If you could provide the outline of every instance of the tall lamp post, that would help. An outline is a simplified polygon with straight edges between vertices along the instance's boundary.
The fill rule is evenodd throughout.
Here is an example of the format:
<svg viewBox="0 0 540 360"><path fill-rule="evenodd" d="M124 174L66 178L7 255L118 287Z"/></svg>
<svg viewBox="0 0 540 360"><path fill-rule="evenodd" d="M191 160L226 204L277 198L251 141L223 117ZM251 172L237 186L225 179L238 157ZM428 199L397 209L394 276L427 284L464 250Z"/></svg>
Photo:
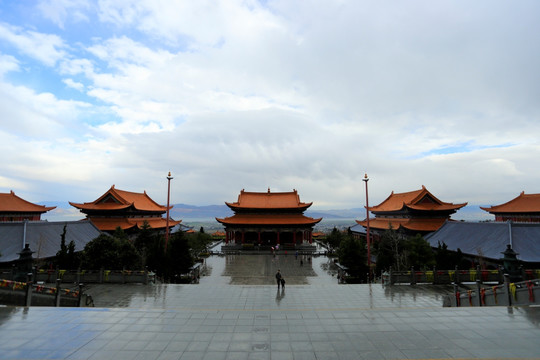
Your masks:
<svg viewBox="0 0 540 360"><path fill-rule="evenodd" d="M170 190L170 183L173 178L171 175L171 172L169 172L167 177L166 177L168 181L168 189L167 200L166 219L166 225L165 244L165 248L164 250L166 254L169 237L169 218Z"/></svg>
<svg viewBox="0 0 540 360"><path fill-rule="evenodd" d="M366 216L367 222L366 231L367 253L367 257L368 271L369 282L371 282L371 262L370 241L370 224L369 211L368 190L368 183L369 179L367 174L367 172L362 180L365 182L366 202Z"/></svg>

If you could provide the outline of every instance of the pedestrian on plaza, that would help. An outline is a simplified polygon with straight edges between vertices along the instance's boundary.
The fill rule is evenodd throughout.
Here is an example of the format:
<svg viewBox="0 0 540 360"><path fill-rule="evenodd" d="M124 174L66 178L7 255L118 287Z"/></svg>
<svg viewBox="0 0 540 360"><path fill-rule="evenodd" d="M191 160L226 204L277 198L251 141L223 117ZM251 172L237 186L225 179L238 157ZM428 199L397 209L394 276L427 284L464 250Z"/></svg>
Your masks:
<svg viewBox="0 0 540 360"><path fill-rule="evenodd" d="M303 266L303 261L301 258L300 262L300 266Z"/></svg>
<svg viewBox="0 0 540 360"><path fill-rule="evenodd" d="M275 276L276 278L278 289L279 289L282 284L282 276L279 269L278 270Z"/></svg>
<svg viewBox="0 0 540 360"><path fill-rule="evenodd" d="M295 259L299 258L298 257L298 251L296 251L295 254Z"/></svg>
<svg viewBox="0 0 540 360"><path fill-rule="evenodd" d="M281 279L281 284L283 291L285 287L285 281L283 277Z"/></svg>

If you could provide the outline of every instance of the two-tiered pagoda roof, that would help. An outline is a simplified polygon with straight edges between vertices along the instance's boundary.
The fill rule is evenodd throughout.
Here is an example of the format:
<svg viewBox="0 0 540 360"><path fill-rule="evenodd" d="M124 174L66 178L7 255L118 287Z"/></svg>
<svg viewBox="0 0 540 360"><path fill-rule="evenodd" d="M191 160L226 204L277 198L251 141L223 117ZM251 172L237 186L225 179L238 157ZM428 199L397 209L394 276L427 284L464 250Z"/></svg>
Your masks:
<svg viewBox="0 0 540 360"><path fill-rule="evenodd" d="M402 229L406 231L424 233L435 231L442 226L449 217L459 209L467 205L467 203L455 204L441 201L425 188L425 186L418 190L401 193L396 193L392 192L388 198L378 205L368 208L376 217L369 220L369 224L370 228L385 230L391 228L395 230ZM367 228L367 219L356 222Z"/></svg>
<svg viewBox="0 0 540 360"><path fill-rule="evenodd" d="M313 226L322 220L322 218L316 219L308 217L302 213L313 204L301 202L297 191L287 192L271 192L269 188L267 192L247 192L242 189L236 202L226 202L227 206L234 212L233 216L215 219L225 226L226 238L226 245L230 242L244 246L252 246L256 244L260 248L275 246L279 248L280 243L290 247L302 246L307 242L312 243L312 234Z"/></svg>
<svg viewBox="0 0 540 360"><path fill-rule="evenodd" d="M226 205L236 213L233 216L225 218L216 218L217 222L227 225L307 225L313 226L322 220L322 218L316 219L303 215L303 212L313 204L301 202L296 189L291 192L271 192L269 188L267 192L248 192L241 190L237 202L230 203L226 201Z"/></svg>
<svg viewBox="0 0 540 360"><path fill-rule="evenodd" d="M146 221L151 228L158 229L166 229L166 219L161 217L167 211L167 207L157 203L148 196L146 192L139 193L121 190L112 185L110 189L93 202L79 203L70 202L70 204L86 214L99 229L103 231L113 231L118 227L124 230L137 228L141 228ZM169 227L172 227L182 222L169 219Z"/></svg>

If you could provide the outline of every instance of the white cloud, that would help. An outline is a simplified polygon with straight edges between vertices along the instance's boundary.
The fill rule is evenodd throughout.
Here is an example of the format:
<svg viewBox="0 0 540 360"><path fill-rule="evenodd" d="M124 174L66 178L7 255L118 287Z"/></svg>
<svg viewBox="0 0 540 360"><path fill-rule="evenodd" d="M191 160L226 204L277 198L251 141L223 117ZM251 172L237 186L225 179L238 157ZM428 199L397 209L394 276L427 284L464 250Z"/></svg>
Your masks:
<svg viewBox="0 0 540 360"><path fill-rule="evenodd" d="M48 66L54 66L58 60L62 59L66 54L65 48L66 46L62 39L58 36L53 34L46 34L30 30L21 29L21 28L4 23L0 23L0 38L10 43L17 48L20 52L37 60Z"/></svg>
<svg viewBox="0 0 540 360"><path fill-rule="evenodd" d="M18 71L20 70L18 61L17 61L15 57L8 55L0 54L0 77L3 77L6 73L14 71Z"/></svg>
<svg viewBox="0 0 540 360"><path fill-rule="evenodd" d="M102 21L125 27L132 26L152 37L164 40L169 44L180 45L192 50L210 46L218 46L225 38L229 39L234 37L258 39L260 34L269 30L279 30L282 26L279 20L254 0L242 1L237 0L229 1L198 1L194 2L178 1L146 0L134 2L130 1L101 0L99 14Z"/></svg>
<svg viewBox="0 0 540 360"><path fill-rule="evenodd" d="M70 88L72 88L79 91L83 91L85 87L84 86L82 83L74 81L73 79L72 79L69 78L61 80Z"/></svg>
<svg viewBox="0 0 540 360"><path fill-rule="evenodd" d="M502 2L378 3L353 2L229 1L100 1L87 5L63 0L56 12L41 7L46 17L67 30L54 35L40 30L39 23L29 27L23 24L2 24L0 35L20 51L48 65L56 65L58 80L82 93L67 95L50 85L50 91L37 90L49 81L11 50L3 51L0 67L6 73L22 68L41 82L0 83L2 118L17 120L2 125L0 135L4 149L23 143L28 154L19 154L0 168L2 176L36 186L43 179L59 197L88 202L112 185L135 191L147 190L157 201L164 202L164 174L170 170L175 174L173 202L208 204L234 200L241 188L257 191L298 189L303 199L325 207L363 207L364 198L362 176L369 173L373 204L382 201L392 192L412 191L424 185L444 201L494 204L509 200L521 191L539 192L540 171L531 166L539 156L540 76L540 44L535 40L540 27L535 17L539 5L527 1L511 7ZM97 11L100 21L80 41L68 40L72 22L64 15L77 8L83 21ZM56 190L55 183L76 183L68 192ZM88 96L88 102L67 96ZM32 176L39 171L40 181Z"/></svg>
<svg viewBox="0 0 540 360"><path fill-rule="evenodd" d="M85 0L40 0L37 5L37 7L41 12L44 17L48 19L62 29L64 29L64 25L67 21L74 22L89 22L89 17L85 12L91 9L90 1Z"/></svg>
<svg viewBox="0 0 540 360"><path fill-rule="evenodd" d="M0 82L0 117L1 131L10 134L18 136L52 141L56 138L66 136L75 129L80 127L76 122L88 105L84 102L57 99L55 95L51 93L37 93L27 87L19 86L14 86L5 82Z"/></svg>

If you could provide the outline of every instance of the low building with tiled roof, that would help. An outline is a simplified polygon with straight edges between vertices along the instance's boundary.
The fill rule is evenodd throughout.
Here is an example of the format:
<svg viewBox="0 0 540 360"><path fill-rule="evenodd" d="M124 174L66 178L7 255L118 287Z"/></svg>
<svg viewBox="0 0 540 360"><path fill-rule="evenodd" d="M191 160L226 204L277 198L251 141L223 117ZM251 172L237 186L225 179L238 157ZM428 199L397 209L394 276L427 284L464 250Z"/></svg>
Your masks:
<svg viewBox="0 0 540 360"><path fill-rule="evenodd" d="M14 222L12 223L5 222L0 224L0 264L13 262L19 259L19 253L28 245L32 252L34 260L43 260L55 257L61 246L62 233L65 231L65 241L67 245L73 240L76 252L82 251L87 243L98 237L101 233L99 229L91 222L87 220L82 221L53 222L45 221Z"/></svg>
<svg viewBox="0 0 540 360"><path fill-rule="evenodd" d="M226 243L248 244L270 246L281 244L291 247L301 246L304 242L312 243L312 233L314 225L320 222L322 218L316 219L306 216L302 213L313 204L301 202L297 191L287 192L271 192L269 188L267 192L251 192L241 191L237 202L230 203L226 202L227 206L234 211L234 216L223 218L216 218L216 220L225 226L226 238Z"/></svg>
<svg viewBox="0 0 540 360"><path fill-rule="evenodd" d="M460 251L469 258L480 260L492 263L501 263L505 249L509 246L517 253L517 257L519 261L531 264L537 268L540 263L540 224L503 222L472 222L450 221L444 224L441 228L425 237L433 248L437 248L442 244L446 245L448 250L456 252Z"/></svg>
<svg viewBox="0 0 540 360"><path fill-rule="evenodd" d="M32 203L19 197L12 191L9 193L0 193L0 222L12 222L28 220L29 221L37 221L41 220L41 215L48 211L55 209L56 206L49 207Z"/></svg>
<svg viewBox="0 0 540 360"><path fill-rule="evenodd" d="M142 193L131 192L118 189L113 185L107 192L93 202L81 203L76 203L70 202L71 205L77 208L87 216L96 226L100 231L113 232L119 227L123 230L128 232L132 232L141 228L145 222L153 229L160 230L165 230L167 226L167 219L162 217L167 211L167 207L157 203L148 196L145 191ZM182 222L169 219L169 229Z"/></svg>
<svg viewBox="0 0 540 360"><path fill-rule="evenodd" d="M411 235L419 233L423 235L435 231L441 227L449 217L459 209L467 205L467 203L455 204L441 201L422 186L421 189L409 192L399 193L392 192L388 198L378 205L369 208L369 211L375 215L375 218L370 218L369 223L370 231L373 230L375 235L380 234L389 228ZM367 227L367 219L356 222L364 227Z"/></svg>
<svg viewBox="0 0 540 360"><path fill-rule="evenodd" d="M495 221L500 222L504 222L510 220L516 222L529 222L540 223L540 194L525 194L525 192L521 192L519 196L505 203L489 207L481 207L481 209L495 215Z"/></svg>

